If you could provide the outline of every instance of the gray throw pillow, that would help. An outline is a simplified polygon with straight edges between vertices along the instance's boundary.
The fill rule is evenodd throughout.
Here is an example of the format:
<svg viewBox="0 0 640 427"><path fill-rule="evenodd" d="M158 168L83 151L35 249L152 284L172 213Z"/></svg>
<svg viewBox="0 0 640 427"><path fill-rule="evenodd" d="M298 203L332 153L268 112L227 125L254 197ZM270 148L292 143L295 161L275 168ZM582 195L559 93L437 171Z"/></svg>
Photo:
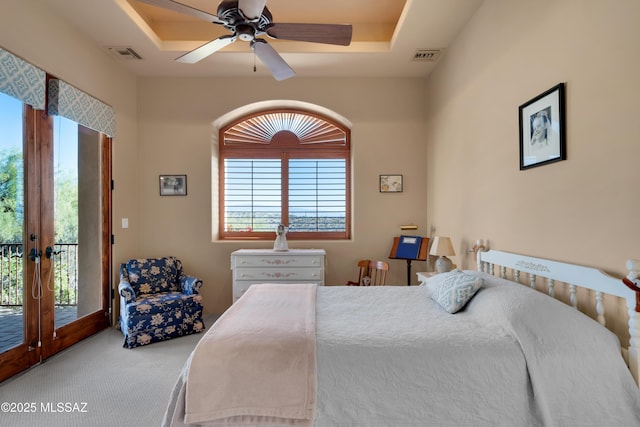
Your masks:
<svg viewBox="0 0 640 427"><path fill-rule="evenodd" d="M482 278L464 272L460 270L455 270L440 275L434 276L435 280L427 282L427 286L429 290L430 297L440 305L443 309L452 314L456 313L463 308L472 298L481 287L484 281Z"/></svg>

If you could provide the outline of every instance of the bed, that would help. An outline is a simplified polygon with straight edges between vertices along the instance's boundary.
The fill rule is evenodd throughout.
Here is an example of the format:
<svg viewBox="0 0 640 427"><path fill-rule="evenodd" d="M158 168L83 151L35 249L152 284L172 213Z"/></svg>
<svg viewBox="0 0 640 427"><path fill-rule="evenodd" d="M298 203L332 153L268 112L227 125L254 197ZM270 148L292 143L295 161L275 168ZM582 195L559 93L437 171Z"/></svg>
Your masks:
<svg viewBox="0 0 640 427"><path fill-rule="evenodd" d="M187 361L169 400L164 419L164 426L280 425L285 426L509 426L640 425L640 392L638 388L638 312L640 303L637 264L630 263L630 275L624 281L591 268L492 250L478 252L478 271L459 271L431 277L421 286L360 287L268 284L252 286L204 335ZM629 345L622 345L618 337L605 328L604 299L621 297L628 309ZM592 289L597 322L577 310L577 287ZM570 287L570 305L551 298L561 283ZM545 277L547 293L536 291L540 279Z"/></svg>

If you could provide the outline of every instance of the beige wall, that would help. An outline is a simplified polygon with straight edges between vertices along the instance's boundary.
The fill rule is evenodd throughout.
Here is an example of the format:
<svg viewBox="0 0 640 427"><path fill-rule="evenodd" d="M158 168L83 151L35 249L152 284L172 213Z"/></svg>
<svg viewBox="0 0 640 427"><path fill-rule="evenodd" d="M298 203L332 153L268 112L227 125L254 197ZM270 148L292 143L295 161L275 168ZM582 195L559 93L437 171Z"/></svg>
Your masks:
<svg viewBox="0 0 640 427"><path fill-rule="evenodd" d="M640 43L640 2L633 0L547 0L532 2L505 0L486 0L445 55L427 83L427 142L428 222L437 232L453 236L458 254L463 253L479 238L489 239L492 248L596 266L611 273L623 275L627 258L640 258L640 231L638 185L640 181L640 128L637 121L640 116ZM560 82L566 82L567 136L568 160L523 171L519 170L518 106ZM453 261L471 267L472 256L455 256Z"/></svg>
<svg viewBox="0 0 640 427"><path fill-rule="evenodd" d="M116 186L113 196L113 218L127 217L137 222L138 209L136 201L138 192L136 171L137 157L137 82L135 76L126 71L107 54L74 31L72 27L58 17L55 12L36 0L2 0L3 11L0 15L0 46L113 107L116 113L116 135L113 141L113 174ZM115 226L116 244L113 248L114 260L114 274L117 274L117 261L138 255L137 230L122 230Z"/></svg>
<svg viewBox="0 0 640 427"><path fill-rule="evenodd" d="M420 79L294 79L279 83L271 79L193 79L141 78L139 84L139 161L137 166L139 191L139 222L130 225L139 232L140 256L175 255L182 259L188 273L202 277L205 283L203 290L206 312L222 312L231 302L230 253L235 249L272 247L273 242L212 242L212 198L217 197L217 187L211 183L213 122L236 108L266 100L297 100L329 109L352 123L354 235L352 241L289 241L292 248L324 248L328 255L327 284L342 284L357 277L356 264L360 258L387 259L393 238L400 234L400 224L415 223L426 233L426 173L424 167L426 155L424 116L424 81ZM158 190L158 174L188 174L188 197L159 197ZM380 194L378 188L379 174L404 174L405 192L396 194ZM406 262L391 260L390 284L406 285ZM413 271L424 270L427 263L417 261Z"/></svg>
<svg viewBox="0 0 640 427"><path fill-rule="evenodd" d="M342 284L355 278L357 260L364 257L387 259L393 236L400 235L400 224L415 223L426 233L426 200L424 83L423 79L293 79L284 83L269 79L137 79L99 48L94 46L51 10L35 0L7 0L6 8L11 14L0 14L0 46L36 65L112 106L116 112L117 129L113 145L113 170L115 189L113 193L114 283L117 287L117 265L130 258L174 254L182 259L188 272L202 278L206 284L203 291L206 312L222 312L231 302L230 252L241 247L270 247L272 243L224 243L212 241L212 207L211 160L212 123L232 110L254 102L281 99L309 102L336 112L352 123L353 165L353 240L341 242L291 242L291 247L322 247L328 251L327 284ZM188 174L188 197L159 197L158 175L165 173ZM404 174L405 192L398 194L379 194L378 175L387 173ZM406 263L392 260L389 283L406 284ZM129 218L129 228L121 229L121 218ZM414 271L424 270L427 263L415 263Z"/></svg>
<svg viewBox="0 0 640 427"><path fill-rule="evenodd" d="M277 99L309 102L336 112L352 123L353 156L354 238L348 242L294 242L295 247L324 247L328 253L328 283L340 284L354 277L356 260L363 257L386 259L392 239L404 223L418 223L421 235L444 234L452 236L458 253L453 262L470 268L471 257L463 255L476 238L489 239L494 248L599 266L608 271L623 275L626 258L640 258L637 190L640 171L636 166L640 153L636 117L640 117L637 77L640 73L638 52L640 3L633 0L551 0L536 2L487 0L445 54L431 79L294 79L280 83L269 79L186 79L136 78L35 0L6 0L10 14L0 14L0 45L114 107L117 117L117 134L113 144L115 265L131 257L173 254L182 258L188 271L203 278L206 312L220 312L231 303L229 252L241 247L269 247L271 243L224 243L211 241L211 146L213 122L230 111L254 102ZM518 171L518 106L559 82L566 82L568 160L525 171ZM159 197L158 174L183 173L188 174L188 197ZM378 174L400 173L405 175L405 192L398 194L379 194ZM405 283L405 263L392 260L391 283ZM129 218L129 229L120 228L122 217ZM425 263L416 263L414 271L426 269Z"/></svg>

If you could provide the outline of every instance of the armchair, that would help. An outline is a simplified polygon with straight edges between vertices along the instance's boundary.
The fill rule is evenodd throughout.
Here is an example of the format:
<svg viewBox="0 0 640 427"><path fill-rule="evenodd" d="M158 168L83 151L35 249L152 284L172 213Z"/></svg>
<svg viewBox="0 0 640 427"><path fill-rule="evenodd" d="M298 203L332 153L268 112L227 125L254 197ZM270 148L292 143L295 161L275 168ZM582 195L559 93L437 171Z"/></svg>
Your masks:
<svg viewBox="0 0 640 427"><path fill-rule="evenodd" d="M121 265L119 290L120 300L120 309L119 324L124 336L123 347L132 348L193 333L201 332L205 327L202 318L202 298L198 291L203 284L200 279L184 274L181 261L172 256L163 258L133 259Z"/></svg>

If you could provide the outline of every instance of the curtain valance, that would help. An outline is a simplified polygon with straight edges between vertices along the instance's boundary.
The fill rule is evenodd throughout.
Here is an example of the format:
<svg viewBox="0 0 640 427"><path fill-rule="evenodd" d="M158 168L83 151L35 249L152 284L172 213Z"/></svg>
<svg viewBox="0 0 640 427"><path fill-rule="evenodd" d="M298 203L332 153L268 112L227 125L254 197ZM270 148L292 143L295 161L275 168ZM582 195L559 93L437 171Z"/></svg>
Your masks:
<svg viewBox="0 0 640 427"><path fill-rule="evenodd" d="M58 115L69 119L91 129L104 133L109 137L113 137L115 133L115 114L112 108L82 91L58 79L51 79L49 82L49 92L48 115Z"/></svg>
<svg viewBox="0 0 640 427"><path fill-rule="evenodd" d="M0 92L18 99L23 102L31 106L35 109L44 110L45 106L45 101L46 73L42 70L14 55L0 48Z"/></svg>

